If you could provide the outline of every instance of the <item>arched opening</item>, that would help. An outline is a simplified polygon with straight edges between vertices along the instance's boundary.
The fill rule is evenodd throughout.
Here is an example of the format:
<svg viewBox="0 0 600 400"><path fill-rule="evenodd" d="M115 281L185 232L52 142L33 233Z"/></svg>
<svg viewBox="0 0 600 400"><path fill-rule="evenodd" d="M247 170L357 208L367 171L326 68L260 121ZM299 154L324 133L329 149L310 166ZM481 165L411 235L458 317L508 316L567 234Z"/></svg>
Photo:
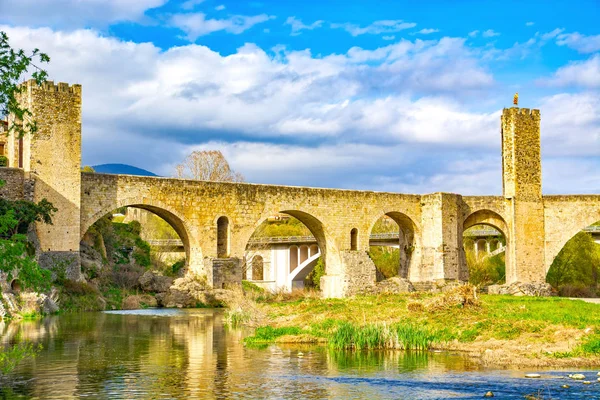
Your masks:
<svg viewBox="0 0 600 400"><path fill-rule="evenodd" d="M600 297L600 220L577 233L567 241L552 262L546 276L546 281L558 292L559 296L572 297Z"/></svg>
<svg viewBox="0 0 600 400"><path fill-rule="evenodd" d="M250 238L246 250L246 259L252 259L253 255L260 253L264 260L264 282L260 282L260 286L273 290L289 290L310 287L317 287L324 270L324 233L321 223L315 218L303 212L294 210L284 210L279 213L265 218L257 227Z"/></svg>
<svg viewBox="0 0 600 400"><path fill-rule="evenodd" d="M255 281L263 281L264 279L264 261L262 256L258 255L257 255L253 257L252 262L252 280Z"/></svg>
<svg viewBox="0 0 600 400"><path fill-rule="evenodd" d="M113 293L115 288L129 290L141 288L152 292L165 291L164 287L141 284L140 278L148 271L165 277L163 282L183 276L189 261L190 247L187 231L182 220L171 212L159 207L145 204L132 204L118 208L98 217L93 217L84 224L92 222L80 241L81 267L86 280L95 284L102 292ZM114 305L120 307L121 303Z"/></svg>
<svg viewBox="0 0 600 400"><path fill-rule="evenodd" d="M217 258L224 258L229 257L230 249L229 243L230 241L230 234L229 221L227 217L221 216L217 221Z"/></svg>
<svg viewBox="0 0 600 400"><path fill-rule="evenodd" d="M503 218L498 214L490 210L479 210L469 215L465 220L463 227L463 247L465 255L465 259L469 273L469 282L477 286L485 286L493 284L501 284L506 282L506 267L508 264L506 258L507 254L506 249L508 244L505 234L507 226Z"/></svg>
<svg viewBox="0 0 600 400"><path fill-rule="evenodd" d="M358 248L358 230L357 228L353 228L351 231L350 236L350 248L352 251L356 251Z"/></svg>
<svg viewBox="0 0 600 400"><path fill-rule="evenodd" d="M397 276L403 278L408 279L412 270L417 268L418 257L415 256L415 252L418 251L419 246L417 241L416 226L409 216L399 212L389 212L378 219L373 225L369 239L369 255L373 261L377 269L377 281Z"/></svg>
<svg viewBox="0 0 600 400"><path fill-rule="evenodd" d="M10 284L11 291L16 294L21 292L21 285L18 279L13 279Z"/></svg>

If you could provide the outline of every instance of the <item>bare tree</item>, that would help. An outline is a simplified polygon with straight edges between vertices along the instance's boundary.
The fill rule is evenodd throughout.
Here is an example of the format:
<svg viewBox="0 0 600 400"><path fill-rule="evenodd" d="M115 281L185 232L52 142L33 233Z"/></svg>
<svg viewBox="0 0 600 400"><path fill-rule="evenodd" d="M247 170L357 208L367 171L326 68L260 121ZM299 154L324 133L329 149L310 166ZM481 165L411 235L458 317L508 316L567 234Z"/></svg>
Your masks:
<svg viewBox="0 0 600 400"><path fill-rule="evenodd" d="M232 170L229 164L221 152L216 150L208 151L195 151L186 157L182 163L176 166L175 171L176 178L181 178L197 180L229 182L243 182L244 178L241 174Z"/></svg>

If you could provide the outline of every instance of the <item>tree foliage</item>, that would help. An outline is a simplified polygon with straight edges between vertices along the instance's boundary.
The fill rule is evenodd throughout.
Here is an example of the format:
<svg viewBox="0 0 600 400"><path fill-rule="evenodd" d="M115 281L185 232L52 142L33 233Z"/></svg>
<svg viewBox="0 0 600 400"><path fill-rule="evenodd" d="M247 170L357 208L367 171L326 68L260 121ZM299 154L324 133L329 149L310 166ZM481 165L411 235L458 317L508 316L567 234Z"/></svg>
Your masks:
<svg viewBox="0 0 600 400"><path fill-rule="evenodd" d="M17 50L12 48L9 43L9 36L4 32L0 30L0 115L4 117L10 114L14 115L17 121L22 121L24 124L10 124L8 133L13 132L17 137L21 137L26 132L35 133L37 129L36 121L32 120L32 112L18 102L18 95L25 89L20 83L24 76L31 67L35 69L31 76L38 85L45 81L47 77L47 72L38 66L44 63L48 63L50 59L48 55L39 51L37 48L29 53L22 49Z"/></svg>
<svg viewBox="0 0 600 400"><path fill-rule="evenodd" d="M547 275L547 282L558 289L565 285L578 285L590 287L595 287L598 285L600 264L600 245L596 244L590 234L585 232L579 232L566 243L552 263Z"/></svg>
<svg viewBox="0 0 600 400"><path fill-rule="evenodd" d="M228 162L220 151L211 150L209 151L195 151L186 157L182 163L175 167L176 177L179 178L208 181L233 182L244 182L243 175L232 170Z"/></svg>

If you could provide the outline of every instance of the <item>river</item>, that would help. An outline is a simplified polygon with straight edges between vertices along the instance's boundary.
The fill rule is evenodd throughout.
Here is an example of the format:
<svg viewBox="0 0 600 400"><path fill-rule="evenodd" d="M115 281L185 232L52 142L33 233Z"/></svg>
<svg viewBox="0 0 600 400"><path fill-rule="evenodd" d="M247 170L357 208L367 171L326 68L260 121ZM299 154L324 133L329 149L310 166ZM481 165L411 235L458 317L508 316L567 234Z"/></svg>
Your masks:
<svg viewBox="0 0 600 400"><path fill-rule="evenodd" d="M600 398L600 382L596 382L596 371L581 371L593 382L589 385L563 378L572 371L487 370L460 355L428 352L424 353L394 351L378 352L333 352L324 347L270 346L261 349L244 347L242 339L248 332L228 329L224 326L221 313L213 310L150 309L146 310L75 314L52 316L36 321L0 323L1 343L5 346L16 340L26 340L42 344L43 349L35 359L23 361L11 375L0 379L0 399L70 399L77 398L100 399L211 399L234 398L307 399L370 399L383 398L406 399L481 399L488 390L501 399L523 399L526 394L540 394L543 399L581 399ZM525 379L524 373L541 372L541 379ZM569 389L560 388L566 383L570 385Z"/></svg>

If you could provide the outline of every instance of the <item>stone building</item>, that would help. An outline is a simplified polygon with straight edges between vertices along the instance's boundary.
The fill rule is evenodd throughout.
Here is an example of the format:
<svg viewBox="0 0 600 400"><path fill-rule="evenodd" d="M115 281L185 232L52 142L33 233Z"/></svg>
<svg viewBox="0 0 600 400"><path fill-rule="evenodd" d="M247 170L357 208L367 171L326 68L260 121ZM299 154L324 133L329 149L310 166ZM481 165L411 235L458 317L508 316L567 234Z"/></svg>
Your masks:
<svg viewBox="0 0 600 400"><path fill-rule="evenodd" d="M186 254L187 274L205 275L209 283L216 287L241 281L245 252L253 232L271 216L281 214L293 216L302 222L313 234L325 265L325 273L320 282L325 297L340 297L371 289L376 279L376 269L368 254L370 233L376 221L385 214L399 225L399 247L404 250L404 260L398 271L399 276L419 283L434 282L438 284L466 280L468 276L463 245L463 232L476 225L488 225L501 232L506 241L506 274L508 283L544 282L549 267L560 250L573 235L600 219L600 195L542 196L540 141L540 111L516 107L504 109L499 127L502 143L503 194L499 196L462 196L458 194L437 192L423 195L237 183L192 181L179 179L81 173L81 86L47 82L40 86L28 80L19 100L31 110L39 132L19 139L8 135L5 149L11 168L0 168L0 178L7 182L0 190L0 196L23 198L26 194L36 202L45 197L58 208L53 225L36 224L35 230L40 264L47 267L58 264L67 266L72 280L80 277L79 242L90 226L104 215L124 206L143 209L158 215L170 224L181 239ZM8 126L16 121L9 116Z"/></svg>

